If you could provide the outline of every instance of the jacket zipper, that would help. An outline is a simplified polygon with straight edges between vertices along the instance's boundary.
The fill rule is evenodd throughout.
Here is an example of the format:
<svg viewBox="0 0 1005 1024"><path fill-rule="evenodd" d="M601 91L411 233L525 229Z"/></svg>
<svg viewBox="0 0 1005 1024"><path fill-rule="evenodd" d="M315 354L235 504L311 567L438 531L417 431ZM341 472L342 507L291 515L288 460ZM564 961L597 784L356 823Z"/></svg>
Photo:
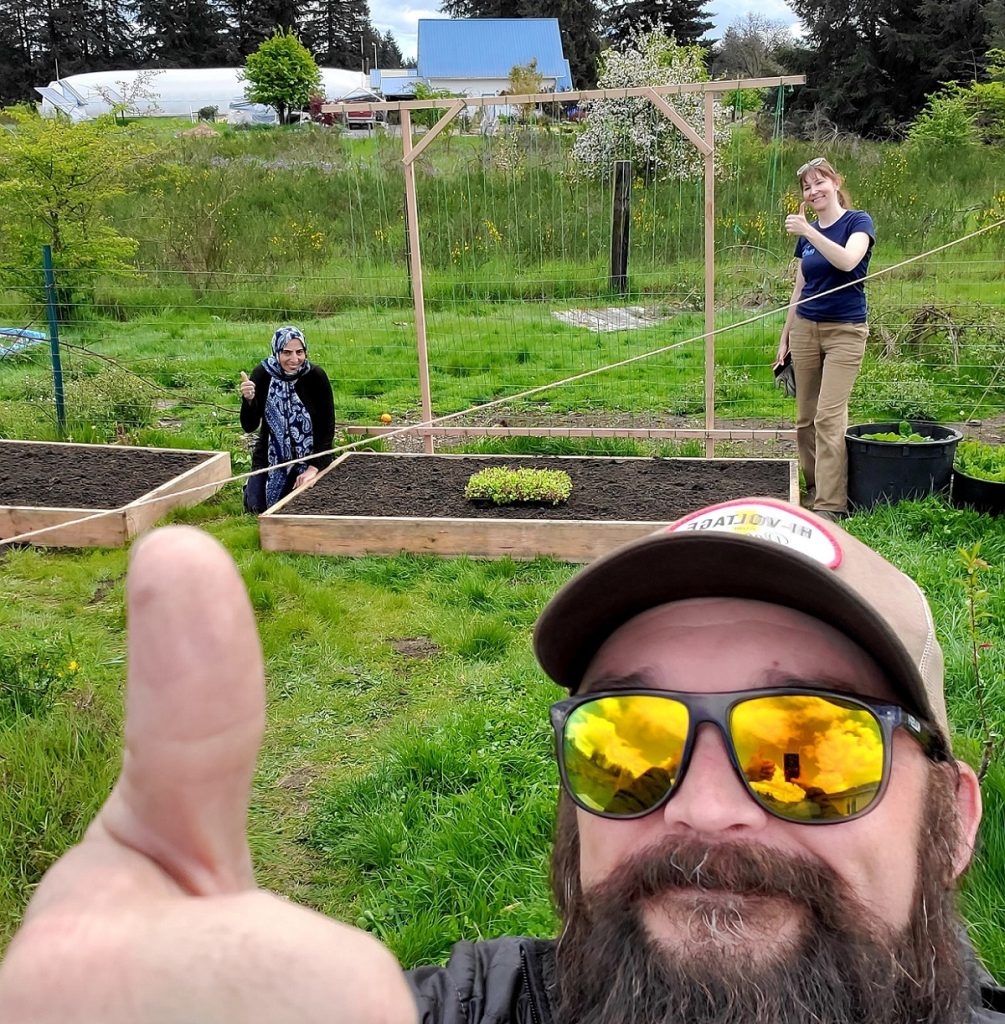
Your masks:
<svg viewBox="0 0 1005 1024"><path fill-rule="evenodd" d="M521 958L521 966L524 983L528 994L528 1003L533 1024L541 1024L541 1018L538 1012L535 1001L534 990L531 983L530 970L527 961L526 950L522 945L520 950Z"/></svg>

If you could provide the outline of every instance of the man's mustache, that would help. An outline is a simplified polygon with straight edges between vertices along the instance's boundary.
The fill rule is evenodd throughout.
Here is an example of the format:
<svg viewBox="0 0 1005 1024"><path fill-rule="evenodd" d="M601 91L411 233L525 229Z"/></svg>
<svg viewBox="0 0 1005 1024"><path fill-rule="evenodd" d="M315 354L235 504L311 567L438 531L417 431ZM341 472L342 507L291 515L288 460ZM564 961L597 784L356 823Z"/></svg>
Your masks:
<svg viewBox="0 0 1005 1024"><path fill-rule="evenodd" d="M722 892L739 895L793 900L821 913L837 899L847 911L849 901L855 902L847 886L832 868L803 854L792 853L750 842L710 842L667 838L644 848L620 865L600 883L583 894L588 905L615 900L623 905L648 901L669 891Z"/></svg>

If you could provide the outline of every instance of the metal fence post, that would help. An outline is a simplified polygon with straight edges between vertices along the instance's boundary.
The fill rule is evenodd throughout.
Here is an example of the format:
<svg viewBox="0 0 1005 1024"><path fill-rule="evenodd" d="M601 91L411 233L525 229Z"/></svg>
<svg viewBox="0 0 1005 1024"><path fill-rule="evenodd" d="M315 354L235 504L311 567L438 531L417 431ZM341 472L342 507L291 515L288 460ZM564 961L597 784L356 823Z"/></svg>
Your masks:
<svg viewBox="0 0 1005 1024"><path fill-rule="evenodd" d="M46 302L52 367L57 420L60 432L64 435L66 427L65 405L59 343L56 292L51 247L45 244L42 249L45 280Z"/></svg>
<svg viewBox="0 0 1005 1024"><path fill-rule="evenodd" d="M631 218L631 161L615 161L613 193L611 251L609 286L613 290L625 295L628 290L629 237Z"/></svg>

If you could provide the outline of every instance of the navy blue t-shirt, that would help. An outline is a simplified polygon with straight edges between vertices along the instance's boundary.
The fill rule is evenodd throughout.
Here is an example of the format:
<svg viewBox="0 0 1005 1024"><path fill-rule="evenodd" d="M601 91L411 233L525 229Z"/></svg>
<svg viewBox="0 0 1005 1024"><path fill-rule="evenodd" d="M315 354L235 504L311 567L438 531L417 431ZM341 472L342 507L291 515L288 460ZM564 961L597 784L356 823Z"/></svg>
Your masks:
<svg viewBox="0 0 1005 1024"><path fill-rule="evenodd" d="M860 232L868 234L870 241L863 259L850 271L839 270L823 257L805 237L799 236L795 249L795 257L800 259L805 284L799 298L812 300L800 303L796 308L796 315L815 322L840 322L861 323L867 320L867 308L864 285L860 282L867 274L875 237L873 220L865 211L848 210L831 226L824 228L817 224L813 226L824 236L842 246L846 245L851 235ZM823 298L814 300L813 296L826 292L850 281L859 282Z"/></svg>

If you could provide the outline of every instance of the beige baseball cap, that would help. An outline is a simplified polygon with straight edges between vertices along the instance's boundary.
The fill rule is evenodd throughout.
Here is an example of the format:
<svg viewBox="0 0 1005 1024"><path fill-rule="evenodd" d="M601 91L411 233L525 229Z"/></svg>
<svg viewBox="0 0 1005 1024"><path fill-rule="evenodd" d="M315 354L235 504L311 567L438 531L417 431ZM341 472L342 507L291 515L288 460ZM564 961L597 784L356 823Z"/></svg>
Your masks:
<svg viewBox="0 0 1005 1024"><path fill-rule="evenodd" d="M917 584L875 551L838 526L799 507L773 499L754 497L714 505L694 512L641 539L627 543L585 567L556 593L537 620L533 644L540 666L556 682L575 693L589 664L605 640L629 619L659 604L699 597L738 597L791 607L823 621L848 636L873 657L889 679L905 708L936 728L949 748L950 734L944 694L943 660L928 602Z"/></svg>

